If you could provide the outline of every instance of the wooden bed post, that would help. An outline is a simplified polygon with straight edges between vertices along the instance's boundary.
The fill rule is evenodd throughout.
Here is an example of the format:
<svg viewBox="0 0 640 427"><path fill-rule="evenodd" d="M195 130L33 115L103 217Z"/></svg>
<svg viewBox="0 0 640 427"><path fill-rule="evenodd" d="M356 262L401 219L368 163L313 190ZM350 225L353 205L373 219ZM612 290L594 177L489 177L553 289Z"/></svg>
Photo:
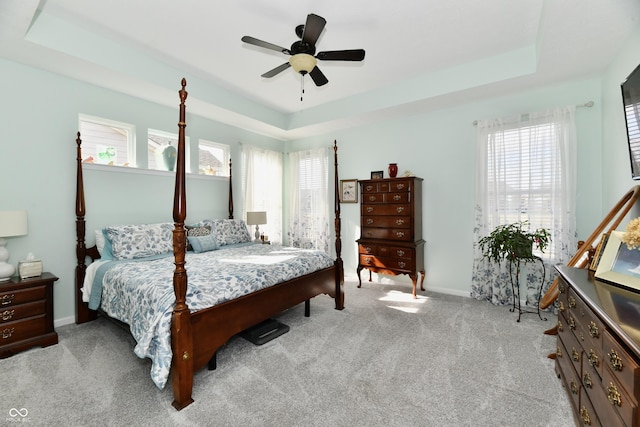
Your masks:
<svg viewBox="0 0 640 427"><path fill-rule="evenodd" d="M234 208L233 201L232 180L232 162L230 158L229 161L229 194L228 201L229 205L228 207L229 215L228 219L234 219Z"/></svg>
<svg viewBox="0 0 640 427"><path fill-rule="evenodd" d="M186 244L186 234L184 224L186 216L185 154L185 129L186 125L185 112L185 101L187 97L186 84L186 79L182 78L182 87L179 92L180 98L179 129L173 215L175 225L173 233L173 245L175 264L173 283L176 302L172 315L171 334L172 356L172 382L174 398L172 405L179 410L193 402L191 395L192 391L194 370L193 363L193 342L190 312L186 303L187 275L185 268Z"/></svg>
<svg viewBox="0 0 640 427"><path fill-rule="evenodd" d="M76 185L76 247L77 265L75 271L75 290L76 312L76 323L78 324L87 322L96 319L97 312L89 309L87 304L82 301L82 290L86 268L85 261L87 253L85 242L85 205L81 150L81 135L78 131L76 140L77 150L76 164L77 162Z"/></svg>
<svg viewBox="0 0 640 427"><path fill-rule="evenodd" d="M334 194L335 218L334 217L335 237L336 261L335 260L336 271L335 308L341 310L344 308L344 274L343 261L341 257L341 227L340 210L339 187L338 166L337 145L337 141L334 139L334 185L335 183Z"/></svg>

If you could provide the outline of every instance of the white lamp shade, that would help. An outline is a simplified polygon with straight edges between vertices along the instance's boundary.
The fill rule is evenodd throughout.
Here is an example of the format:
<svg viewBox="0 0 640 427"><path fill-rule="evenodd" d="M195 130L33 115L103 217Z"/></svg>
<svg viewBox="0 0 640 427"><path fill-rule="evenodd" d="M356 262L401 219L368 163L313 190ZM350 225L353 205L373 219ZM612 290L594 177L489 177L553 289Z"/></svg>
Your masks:
<svg viewBox="0 0 640 427"><path fill-rule="evenodd" d="M27 234L28 230L27 211L21 210L23 211L0 211L0 237L22 236Z"/></svg>
<svg viewBox="0 0 640 427"><path fill-rule="evenodd" d="M266 212L264 211L257 211L255 212L247 212L247 224L250 225L259 225L266 224L267 222Z"/></svg>

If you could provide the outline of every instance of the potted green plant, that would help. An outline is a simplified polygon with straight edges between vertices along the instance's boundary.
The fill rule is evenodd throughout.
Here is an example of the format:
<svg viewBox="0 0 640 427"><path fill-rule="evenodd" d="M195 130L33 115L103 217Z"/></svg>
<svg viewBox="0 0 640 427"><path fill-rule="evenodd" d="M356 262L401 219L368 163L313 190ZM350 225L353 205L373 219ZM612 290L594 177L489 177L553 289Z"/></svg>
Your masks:
<svg viewBox="0 0 640 427"><path fill-rule="evenodd" d="M511 262L521 260L525 262L533 261L535 258L533 254L534 248L542 252L548 247L550 240L550 235L549 231L543 228L539 228L534 231L528 231L528 221L522 221L514 223L501 225L497 227L487 236L480 239L478 243L484 257L497 263L504 259Z"/></svg>

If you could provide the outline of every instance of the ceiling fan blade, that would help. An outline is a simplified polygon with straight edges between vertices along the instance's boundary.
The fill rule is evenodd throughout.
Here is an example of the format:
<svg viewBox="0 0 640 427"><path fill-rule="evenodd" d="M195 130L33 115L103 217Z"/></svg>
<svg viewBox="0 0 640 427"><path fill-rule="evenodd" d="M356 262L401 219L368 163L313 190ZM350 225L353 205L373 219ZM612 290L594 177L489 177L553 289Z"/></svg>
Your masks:
<svg viewBox="0 0 640 427"><path fill-rule="evenodd" d="M327 51L319 52L315 57L320 60L327 60L350 61L362 61L365 56L365 51L362 49L355 49L351 50Z"/></svg>
<svg viewBox="0 0 640 427"><path fill-rule="evenodd" d="M291 54L289 49L267 42L260 40L250 36L243 36L241 40L246 43L264 48L277 51L283 53L287 54Z"/></svg>
<svg viewBox="0 0 640 427"><path fill-rule="evenodd" d="M261 77L268 78L274 77L276 75L290 67L290 64L291 63L287 62L283 64L261 75Z"/></svg>
<svg viewBox="0 0 640 427"><path fill-rule="evenodd" d="M316 85L317 86L322 86L328 83L328 79L326 77L320 70L316 65L311 71L309 74Z"/></svg>
<svg viewBox="0 0 640 427"><path fill-rule="evenodd" d="M312 46L315 46L315 44L323 30L326 24L326 20L318 15L313 14L309 14L304 27L304 31L302 37L302 42L307 43Z"/></svg>

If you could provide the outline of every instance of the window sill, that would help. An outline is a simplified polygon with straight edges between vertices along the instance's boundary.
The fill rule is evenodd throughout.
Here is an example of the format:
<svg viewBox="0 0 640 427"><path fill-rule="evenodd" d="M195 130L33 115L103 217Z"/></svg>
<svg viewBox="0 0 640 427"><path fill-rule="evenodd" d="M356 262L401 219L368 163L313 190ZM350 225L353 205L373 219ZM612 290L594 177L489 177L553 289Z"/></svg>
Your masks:
<svg viewBox="0 0 640 427"><path fill-rule="evenodd" d="M92 170L113 173L119 173L147 175L168 176L174 176L176 172L170 171L166 171L146 169L138 168L134 167L114 166L90 163L82 163L83 170ZM229 180L228 176L207 175L188 173L186 175L189 179L216 180Z"/></svg>

